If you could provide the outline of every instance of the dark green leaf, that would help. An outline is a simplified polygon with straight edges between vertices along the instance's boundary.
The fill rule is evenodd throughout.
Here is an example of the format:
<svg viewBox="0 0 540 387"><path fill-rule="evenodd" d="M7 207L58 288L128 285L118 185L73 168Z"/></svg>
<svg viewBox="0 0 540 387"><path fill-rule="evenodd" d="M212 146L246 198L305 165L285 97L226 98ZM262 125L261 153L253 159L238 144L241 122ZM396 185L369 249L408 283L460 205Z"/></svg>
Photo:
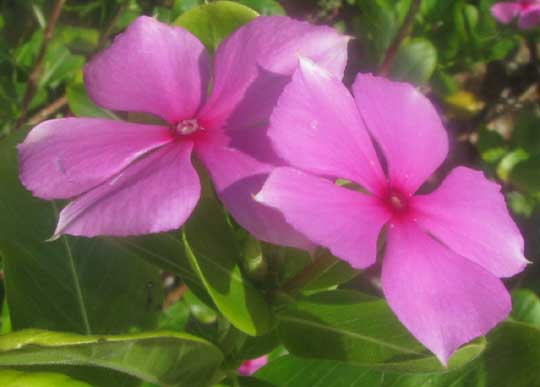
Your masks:
<svg viewBox="0 0 540 387"><path fill-rule="evenodd" d="M45 242L52 233L59 211L55 203L35 199L18 182L15 144L21 140L24 133L17 132L15 136L0 143L0 211L3 215L0 219L0 253L3 258L7 296L14 329L37 328L85 333L104 334L124 332L133 329L150 329L156 326L162 300L162 285L158 270L148 264L137 255L120 248L115 240L63 237L53 242Z"/></svg>
<svg viewBox="0 0 540 387"><path fill-rule="evenodd" d="M270 383L275 386L284 387L306 387L321 386L344 387L438 387L488 387L483 380L483 375L480 368L476 364L463 370L459 370L445 374L412 374L392 372L387 372L337 361L306 359L295 357L291 355L286 355L271 362L256 373L255 378Z"/></svg>
<svg viewBox="0 0 540 387"><path fill-rule="evenodd" d="M319 293L287 306L278 314L279 322L279 334L286 348L293 354L300 356L349 362L392 370L404 370L408 372L442 372L446 370L435 357L426 351L399 322L384 300L370 297L356 292L339 290ZM462 348L450 359L448 369L456 369L475 358L484 350L485 342L482 340Z"/></svg>
<svg viewBox="0 0 540 387"><path fill-rule="evenodd" d="M519 289L512 292L512 313L511 315L515 320L536 326L540 328L540 297L532 291L525 289Z"/></svg>
<svg viewBox="0 0 540 387"><path fill-rule="evenodd" d="M81 83L76 83L69 86L66 91L69 108L75 115L85 117L95 117L113 119L119 119L116 115L108 110L100 108L92 102L87 94L83 84Z"/></svg>

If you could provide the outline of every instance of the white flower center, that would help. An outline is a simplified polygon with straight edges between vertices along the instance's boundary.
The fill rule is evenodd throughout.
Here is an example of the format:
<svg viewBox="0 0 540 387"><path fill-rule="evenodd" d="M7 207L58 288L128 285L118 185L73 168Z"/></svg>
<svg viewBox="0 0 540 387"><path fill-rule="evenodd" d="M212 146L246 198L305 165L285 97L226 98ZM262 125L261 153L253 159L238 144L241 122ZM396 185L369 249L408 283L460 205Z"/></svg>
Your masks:
<svg viewBox="0 0 540 387"><path fill-rule="evenodd" d="M188 119L186 120L180 121L180 122L176 124L175 128L174 128L177 134L182 135L188 135L193 133L199 130L203 130L204 128L203 127L199 125L198 121L195 119Z"/></svg>

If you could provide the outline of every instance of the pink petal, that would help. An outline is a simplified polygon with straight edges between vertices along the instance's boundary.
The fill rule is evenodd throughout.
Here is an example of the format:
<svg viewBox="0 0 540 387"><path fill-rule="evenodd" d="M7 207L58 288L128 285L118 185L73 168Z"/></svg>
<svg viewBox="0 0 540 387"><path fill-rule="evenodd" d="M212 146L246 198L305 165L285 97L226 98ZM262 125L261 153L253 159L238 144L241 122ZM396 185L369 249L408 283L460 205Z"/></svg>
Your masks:
<svg viewBox="0 0 540 387"><path fill-rule="evenodd" d="M193 117L206 95L210 69L209 57L201 42L186 30L161 23L150 17L140 16L126 30L116 38L111 46L96 56L85 68L85 83L91 97L99 105L109 109L136 112L145 112L159 116L170 123Z"/></svg>
<svg viewBox="0 0 540 387"><path fill-rule="evenodd" d="M436 355L443 364L447 364L448 358L460 346L479 336L483 335L508 316L511 308L511 303L509 295L501 281L490 273L474 263L455 253L430 237L414 223L401 223L388 229L386 254L383 261L382 284L384 292L390 306L400 320L416 338Z"/></svg>
<svg viewBox="0 0 540 387"><path fill-rule="evenodd" d="M55 237L64 234L78 235L91 237L99 235L120 236L137 235L167 231L179 228L190 215L200 197L200 185L197 173L191 163L190 156L193 145L190 141L170 144L137 161L116 176L78 198L63 209L55 233Z"/></svg>
<svg viewBox="0 0 540 387"><path fill-rule="evenodd" d="M268 363L268 357L269 356L265 355L258 358L244 361L240 367L238 369L238 373L242 375L247 376L254 374L256 371L264 366Z"/></svg>
<svg viewBox="0 0 540 387"><path fill-rule="evenodd" d="M531 29L540 27L540 5L537 5L523 12L520 17L518 23L518 27L522 29Z"/></svg>
<svg viewBox="0 0 540 387"><path fill-rule="evenodd" d="M97 118L65 118L45 121L34 128L29 134L23 143L18 146L20 157L20 177L25 187L41 198L50 199L69 198L80 194L96 186L117 173L143 154L172 141L168 128L158 126L137 124Z"/></svg>
<svg viewBox="0 0 540 387"><path fill-rule="evenodd" d="M323 175L352 180L373 192L377 192L386 180L371 141L351 95L339 79L307 59L301 58L299 68L294 75L293 79L285 89L272 116L268 133L278 154L292 165L317 175Z"/></svg>
<svg viewBox="0 0 540 387"><path fill-rule="evenodd" d="M388 173L393 185L399 187L404 193L413 194L438 167L446 157L448 150L448 141L447 134L436 111L430 101L410 84L395 82L368 74L358 74L354 84L353 89L358 108L369 130L381 147L388 164Z"/></svg>
<svg viewBox="0 0 540 387"><path fill-rule="evenodd" d="M237 150L225 147L213 146L204 146L196 149L197 155L211 174L212 180L220 198L227 209L238 223L257 238L275 244L309 250L313 248L313 244L289 225L278 211L256 202L253 197L260 189L273 166L257 161L246 154Z"/></svg>
<svg viewBox="0 0 540 387"><path fill-rule="evenodd" d="M345 67L347 58L347 43L349 38L328 27L320 27L281 16L260 16L236 31L219 46L214 60L214 87L210 98L201 115L208 126L221 127L227 122L227 126L237 130L267 121L280 93L297 66L298 62L297 55L301 54L312 59L341 78Z"/></svg>
<svg viewBox="0 0 540 387"><path fill-rule="evenodd" d="M500 2L495 4L491 8L491 13L500 23L507 24L511 22L519 15L521 8L518 2Z"/></svg>
<svg viewBox="0 0 540 387"><path fill-rule="evenodd" d="M437 190L431 194L414 197L412 204L417 211L417 220L420 225L458 254L470 259L498 277L508 277L520 272L525 268L527 261L523 255L524 247L524 242L519 230L509 214L499 185L487 180L482 172L460 167L453 170Z"/></svg>
<svg viewBox="0 0 540 387"><path fill-rule="evenodd" d="M376 248L379 232L390 216L374 197L340 187L326 179L307 174L295 169L283 167L273 171L261 190L256 196L257 201L277 209L282 212L288 222L314 242L331 250L333 254L347 261L355 268L364 268L373 264L376 259Z"/></svg>

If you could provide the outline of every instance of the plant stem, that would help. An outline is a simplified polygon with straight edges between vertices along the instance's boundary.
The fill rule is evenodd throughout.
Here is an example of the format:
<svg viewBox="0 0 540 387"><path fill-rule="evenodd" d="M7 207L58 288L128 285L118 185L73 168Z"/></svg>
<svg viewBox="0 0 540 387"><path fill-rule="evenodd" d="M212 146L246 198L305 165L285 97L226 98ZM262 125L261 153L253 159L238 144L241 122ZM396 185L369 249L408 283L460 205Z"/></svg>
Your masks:
<svg viewBox="0 0 540 387"><path fill-rule="evenodd" d="M389 72L394 61L396 55L404 39L410 34L413 24L414 20L419 9L421 4L421 0L412 0L410 7L404 21L395 37L388 48L381 66L380 65L379 74L383 76L387 76Z"/></svg>
<svg viewBox="0 0 540 387"><path fill-rule="evenodd" d="M337 264L337 259L327 252L324 253L315 258L315 260L283 285L281 289L291 295L298 293L306 285L313 280L319 277L327 270Z"/></svg>
<svg viewBox="0 0 540 387"><path fill-rule="evenodd" d="M25 93L22 104L21 113L15 125L15 129L18 129L25 123L30 104L36 92L42 70L43 61L49 44L54 34L57 22L61 13L66 0L56 0L55 4L46 27L45 29L43 41L36 59L33 69L30 74L28 79Z"/></svg>
<svg viewBox="0 0 540 387"><path fill-rule="evenodd" d="M68 101L65 94L54 101L50 104L45 107L30 118L28 122L31 126L37 125L38 124L47 118L51 115L57 112L67 105Z"/></svg>

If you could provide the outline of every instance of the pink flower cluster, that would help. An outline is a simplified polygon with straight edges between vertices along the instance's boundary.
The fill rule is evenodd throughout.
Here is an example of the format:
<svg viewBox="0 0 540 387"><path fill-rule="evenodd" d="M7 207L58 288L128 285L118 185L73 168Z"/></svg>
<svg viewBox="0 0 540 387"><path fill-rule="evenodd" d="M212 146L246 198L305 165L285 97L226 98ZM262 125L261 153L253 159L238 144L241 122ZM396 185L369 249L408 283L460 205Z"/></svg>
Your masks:
<svg viewBox="0 0 540 387"><path fill-rule="evenodd" d="M433 193L418 194L419 188L444 160L448 152L447 135L432 104L412 86L365 74L358 74L352 96L340 81L346 64L348 38L327 27L317 27L285 17L260 17L245 25L225 40L211 59L199 40L182 28L165 25L149 17L138 18L85 68L85 83L90 96L100 107L127 112L143 112L155 116L161 124L145 124L94 118L68 118L47 121L36 126L20 146L20 180L36 197L72 200L62 211L55 233L90 237L100 235L123 236L162 232L179 228L188 219L200 197L199 175L191 160L195 157L208 172L222 202L234 218L257 238L273 243L308 249L323 245L358 269L375 264L377 241L382 231L386 237L382 276L383 290L394 313L414 335L444 363L461 344L485 333L510 313L510 298L500 279L522 271L527 262L523 255L523 239L508 212L499 186L472 169L456 167ZM352 181L363 189L356 190L336 185L336 178Z"/></svg>

